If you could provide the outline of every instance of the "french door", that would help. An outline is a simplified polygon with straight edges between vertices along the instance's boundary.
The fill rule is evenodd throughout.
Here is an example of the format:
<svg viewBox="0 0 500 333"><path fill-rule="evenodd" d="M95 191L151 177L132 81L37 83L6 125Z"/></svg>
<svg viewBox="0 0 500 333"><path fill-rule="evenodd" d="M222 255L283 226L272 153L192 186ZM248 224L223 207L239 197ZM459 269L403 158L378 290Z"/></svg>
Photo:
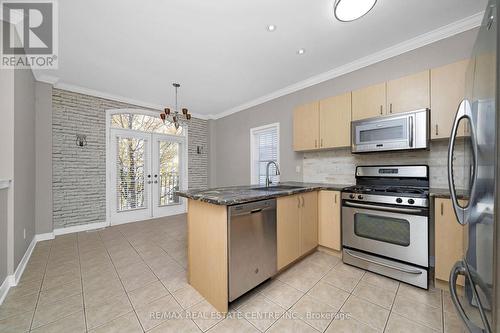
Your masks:
<svg viewBox="0 0 500 333"><path fill-rule="evenodd" d="M123 129L111 129L110 147L111 151L110 184L110 216L111 224L118 224L177 214L185 212L185 201L174 193L183 188L185 155L185 138L161 134L149 133Z"/></svg>

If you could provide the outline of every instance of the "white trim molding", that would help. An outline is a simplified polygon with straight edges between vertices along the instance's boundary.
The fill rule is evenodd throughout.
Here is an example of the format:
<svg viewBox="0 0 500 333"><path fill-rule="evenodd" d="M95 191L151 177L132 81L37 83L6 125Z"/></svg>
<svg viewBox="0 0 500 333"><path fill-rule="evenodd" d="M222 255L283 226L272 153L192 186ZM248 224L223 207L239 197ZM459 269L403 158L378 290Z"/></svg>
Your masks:
<svg viewBox="0 0 500 333"><path fill-rule="evenodd" d="M5 189L10 187L11 181L9 180L0 180L0 189Z"/></svg>
<svg viewBox="0 0 500 333"><path fill-rule="evenodd" d="M332 69L328 71L288 86L220 113L211 115L210 119L219 119L264 103L289 94L312 86L358 70L363 68L388 59L453 36L466 31L479 27L484 15L483 11L421 35L374 53L368 56L358 59L346 64Z"/></svg>
<svg viewBox="0 0 500 333"><path fill-rule="evenodd" d="M374 64L419 48L464 32L479 27L485 12L483 11L420 35L367 56L358 59L325 72L280 89L219 113L209 115L193 113L193 117L206 120L209 119L219 119L283 96L341 76ZM131 104L156 110L163 110L163 106L153 103L133 99L111 93L95 90L64 82L58 78L53 76L43 75L34 70L35 78L39 81L51 84L56 88Z"/></svg>

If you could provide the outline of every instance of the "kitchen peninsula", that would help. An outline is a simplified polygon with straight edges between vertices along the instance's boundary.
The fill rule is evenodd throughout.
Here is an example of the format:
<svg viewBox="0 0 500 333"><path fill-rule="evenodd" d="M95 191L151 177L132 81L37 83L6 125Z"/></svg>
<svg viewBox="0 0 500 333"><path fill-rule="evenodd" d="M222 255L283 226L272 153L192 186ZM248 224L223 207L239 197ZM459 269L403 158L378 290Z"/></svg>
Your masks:
<svg viewBox="0 0 500 333"><path fill-rule="evenodd" d="M229 221L231 209L242 206L241 204L265 202L276 199L276 218L275 242L277 250L277 258L273 264L275 273L318 247L318 221L321 217L318 208L323 198L332 202L340 202L339 191L347 185L315 184L289 182L269 187L255 186L248 186L230 187L202 190L190 190L177 193L181 196L188 198L188 282L219 311L224 313L228 311L230 296L229 288L230 260L229 245L230 239ZM334 219L330 224L338 226L338 250L340 250L340 205L338 211L332 214L323 214ZM304 225L300 226L300 214L309 214L304 220ZM309 233L305 228L312 228ZM301 231L304 235L299 240ZM273 234L272 230L266 232ZM271 253L267 254L272 257Z"/></svg>

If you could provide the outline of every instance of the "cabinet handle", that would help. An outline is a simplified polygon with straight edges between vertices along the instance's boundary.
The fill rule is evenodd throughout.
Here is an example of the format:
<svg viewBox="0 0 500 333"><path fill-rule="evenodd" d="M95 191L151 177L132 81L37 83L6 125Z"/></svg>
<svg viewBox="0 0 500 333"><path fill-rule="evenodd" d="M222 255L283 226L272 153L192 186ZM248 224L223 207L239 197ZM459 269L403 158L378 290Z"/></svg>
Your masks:
<svg viewBox="0 0 500 333"><path fill-rule="evenodd" d="M380 115L383 115L383 105L380 105Z"/></svg>
<svg viewBox="0 0 500 333"><path fill-rule="evenodd" d="M297 196L298 206L296 207L300 208L300 196Z"/></svg>
<svg viewBox="0 0 500 333"><path fill-rule="evenodd" d="M304 197L302 196L301 195L302 203L302 207L304 207L305 201Z"/></svg>
<svg viewBox="0 0 500 333"><path fill-rule="evenodd" d="M314 145L316 149L317 147L318 141L319 140L315 139L315 144Z"/></svg>
<svg viewBox="0 0 500 333"><path fill-rule="evenodd" d="M323 138L321 138L320 143L320 147L323 147Z"/></svg>
<svg viewBox="0 0 500 333"><path fill-rule="evenodd" d="M440 205L441 212L441 216L443 216L444 212L444 205L442 201Z"/></svg>
<svg viewBox="0 0 500 333"><path fill-rule="evenodd" d="M337 194L335 194L334 198L334 202L336 205L337 201Z"/></svg>
<svg viewBox="0 0 500 333"><path fill-rule="evenodd" d="M389 111L392 115L393 110L392 112L392 103L390 103L390 111Z"/></svg>
<svg viewBox="0 0 500 333"><path fill-rule="evenodd" d="M439 134L438 129L438 124L436 124L435 127L435 134L438 135Z"/></svg>

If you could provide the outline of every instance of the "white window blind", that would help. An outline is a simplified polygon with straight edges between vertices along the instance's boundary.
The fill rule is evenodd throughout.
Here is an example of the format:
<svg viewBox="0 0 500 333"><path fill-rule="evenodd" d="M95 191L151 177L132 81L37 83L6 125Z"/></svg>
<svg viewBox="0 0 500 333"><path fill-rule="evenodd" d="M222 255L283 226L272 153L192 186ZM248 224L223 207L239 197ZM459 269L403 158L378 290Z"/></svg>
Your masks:
<svg viewBox="0 0 500 333"><path fill-rule="evenodd" d="M252 183L257 184L264 185L266 177L266 169L268 162L273 161L279 164L279 124L273 124L262 127L251 129L252 153ZM271 164L270 171L270 177L273 183L279 182L279 176L276 175L276 167Z"/></svg>

